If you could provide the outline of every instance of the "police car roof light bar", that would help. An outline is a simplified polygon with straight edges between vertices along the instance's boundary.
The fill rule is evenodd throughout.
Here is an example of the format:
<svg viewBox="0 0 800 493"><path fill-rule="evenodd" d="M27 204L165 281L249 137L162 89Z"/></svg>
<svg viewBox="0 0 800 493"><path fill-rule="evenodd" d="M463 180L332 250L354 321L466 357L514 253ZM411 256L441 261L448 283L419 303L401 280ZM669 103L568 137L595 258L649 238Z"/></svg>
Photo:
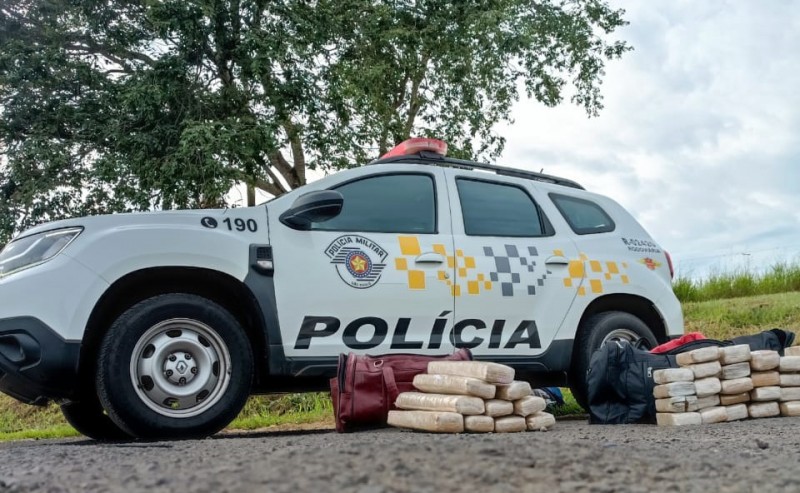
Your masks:
<svg viewBox="0 0 800 493"><path fill-rule="evenodd" d="M383 155L380 159L398 156L410 155L425 151L434 153L442 156L446 156L448 147L447 143L439 139L423 138L418 137L405 140Z"/></svg>

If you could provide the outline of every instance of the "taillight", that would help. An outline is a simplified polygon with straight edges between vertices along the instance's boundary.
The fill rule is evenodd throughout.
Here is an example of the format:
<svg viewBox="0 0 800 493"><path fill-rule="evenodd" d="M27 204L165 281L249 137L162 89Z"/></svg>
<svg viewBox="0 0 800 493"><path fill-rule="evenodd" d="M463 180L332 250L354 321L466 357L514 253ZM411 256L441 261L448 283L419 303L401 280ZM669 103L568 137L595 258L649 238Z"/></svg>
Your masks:
<svg viewBox="0 0 800 493"><path fill-rule="evenodd" d="M415 154L424 151L432 152L443 156L446 155L448 146L445 142L437 139L427 138L411 138L400 143L381 157L381 159L391 157Z"/></svg>
<svg viewBox="0 0 800 493"><path fill-rule="evenodd" d="M668 265L671 279L674 278L674 270L673 265L670 254L666 251L664 251Z"/></svg>

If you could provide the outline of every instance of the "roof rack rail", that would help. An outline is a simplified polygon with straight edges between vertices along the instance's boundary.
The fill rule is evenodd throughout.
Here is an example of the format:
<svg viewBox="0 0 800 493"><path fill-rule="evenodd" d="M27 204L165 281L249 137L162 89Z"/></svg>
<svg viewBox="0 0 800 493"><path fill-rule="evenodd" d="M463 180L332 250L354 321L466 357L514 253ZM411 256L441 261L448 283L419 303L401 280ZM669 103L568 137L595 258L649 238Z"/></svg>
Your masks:
<svg viewBox="0 0 800 493"><path fill-rule="evenodd" d="M574 181L567 179L541 173L482 163L465 160L446 157L432 152L423 151L416 154L399 156L375 160L367 164L405 163L422 164L470 170L475 170L490 171L500 175L527 179L569 187L583 190L585 188Z"/></svg>

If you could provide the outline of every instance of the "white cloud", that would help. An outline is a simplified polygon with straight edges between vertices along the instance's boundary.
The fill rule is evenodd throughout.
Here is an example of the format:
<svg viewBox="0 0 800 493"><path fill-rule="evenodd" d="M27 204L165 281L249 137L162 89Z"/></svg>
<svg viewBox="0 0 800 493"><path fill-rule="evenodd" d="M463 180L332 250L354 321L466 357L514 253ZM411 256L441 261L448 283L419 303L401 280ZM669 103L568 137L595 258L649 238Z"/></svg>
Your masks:
<svg viewBox="0 0 800 493"><path fill-rule="evenodd" d="M597 118L588 119L582 109L567 104L551 109L532 101L522 101L514 108L514 124L498 129L508 138L505 154L498 162L576 179L588 189L611 196L626 206L663 246L671 252L677 265L688 274L706 273L709 266L732 267L745 260L752 267L797 255L800 250L800 67L796 49L800 44L800 3L789 0L764 2L710 0L704 1L637 1L612 1L613 6L625 8L630 25L618 34L636 49L608 65L603 89L605 108Z"/></svg>

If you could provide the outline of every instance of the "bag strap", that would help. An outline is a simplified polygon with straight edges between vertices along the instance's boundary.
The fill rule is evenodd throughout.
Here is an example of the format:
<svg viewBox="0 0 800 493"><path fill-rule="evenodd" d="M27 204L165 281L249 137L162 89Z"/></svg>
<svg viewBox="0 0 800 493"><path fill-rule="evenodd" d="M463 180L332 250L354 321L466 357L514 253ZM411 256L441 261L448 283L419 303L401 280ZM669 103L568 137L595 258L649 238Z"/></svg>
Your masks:
<svg viewBox="0 0 800 493"><path fill-rule="evenodd" d="M384 365L382 370L383 374L383 378L386 386L389 399L388 408L392 408L393 405L400 393L395 380L394 373L391 367Z"/></svg>

